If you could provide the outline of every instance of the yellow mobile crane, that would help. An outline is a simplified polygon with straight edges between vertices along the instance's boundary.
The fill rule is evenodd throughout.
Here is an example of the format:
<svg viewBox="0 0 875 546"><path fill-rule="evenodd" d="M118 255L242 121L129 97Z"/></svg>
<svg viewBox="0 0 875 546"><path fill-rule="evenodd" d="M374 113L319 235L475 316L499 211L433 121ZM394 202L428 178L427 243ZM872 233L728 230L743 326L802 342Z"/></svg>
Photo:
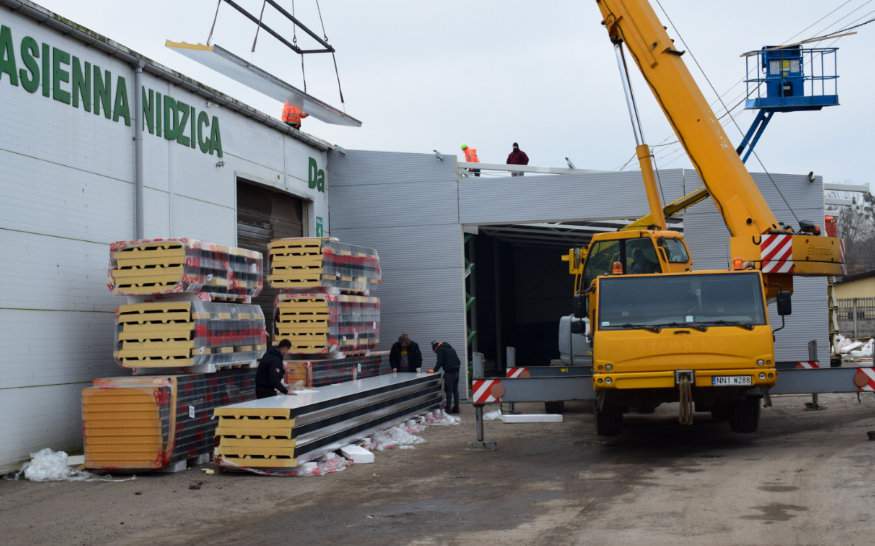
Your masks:
<svg viewBox="0 0 875 546"><path fill-rule="evenodd" d="M636 149L651 213L621 232L595 235L584 257L571 253L567 258L572 272L577 272L575 316L589 318L593 351L592 385L596 402L596 423L599 434L610 435L620 432L624 412L634 408L651 408L663 402L680 401L680 422L691 423L693 410L709 410L717 417L726 417L736 432L753 432L758 427L760 399L777 380L772 329L768 322L767 301L776 298L780 316L789 314L794 275L825 276L841 274L841 252L836 238L820 236L818 226L803 221L797 230L779 223L685 65L677 48L647 0L597 0L607 32L616 49L637 143ZM730 233L728 270L691 272L691 261L681 235L667 230L650 157L637 117L622 46L627 47L704 182L705 188L666 207L671 212L711 195Z"/></svg>

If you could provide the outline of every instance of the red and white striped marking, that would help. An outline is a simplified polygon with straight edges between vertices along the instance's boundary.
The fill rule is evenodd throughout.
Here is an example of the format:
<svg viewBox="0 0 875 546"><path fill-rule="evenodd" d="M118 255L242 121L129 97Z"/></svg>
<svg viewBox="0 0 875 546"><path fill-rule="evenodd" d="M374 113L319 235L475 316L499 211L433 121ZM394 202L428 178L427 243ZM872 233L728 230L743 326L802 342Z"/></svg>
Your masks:
<svg viewBox="0 0 875 546"><path fill-rule="evenodd" d="M800 369L819 369L820 367L818 361L801 361L797 362L795 368Z"/></svg>
<svg viewBox="0 0 875 546"><path fill-rule="evenodd" d="M517 367L513 368L506 369L506 377L514 379L514 378L529 377L530 375L528 369L523 367Z"/></svg>
<svg viewBox="0 0 875 546"><path fill-rule="evenodd" d="M860 391L875 392L875 369L869 368L858 368L855 374L854 383Z"/></svg>
<svg viewBox="0 0 875 546"><path fill-rule="evenodd" d="M472 403L476 405L480 405L497 402L500 397L494 392L495 388L501 383L498 379L476 379L472 381Z"/></svg>
<svg viewBox="0 0 875 546"><path fill-rule="evenodd" d="M793 269L792 251L793 247L792 240L792 236L788 234L764 234L760 243L761 255L761 271L764 273L791 273Z"/></svg>

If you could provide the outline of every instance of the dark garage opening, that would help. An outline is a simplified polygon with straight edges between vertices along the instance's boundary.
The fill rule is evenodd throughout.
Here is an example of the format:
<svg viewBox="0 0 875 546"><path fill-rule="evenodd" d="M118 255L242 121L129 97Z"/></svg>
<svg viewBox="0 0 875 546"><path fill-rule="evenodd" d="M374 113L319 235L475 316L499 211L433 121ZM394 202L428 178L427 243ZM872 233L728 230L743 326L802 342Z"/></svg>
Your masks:
<svg viewBox="0 0 875 546"><path fill-rule="evenodd" d="M267 255L268 243L274 239L288 237L299 237L304 235L304 205L303 200L282 192L242 179L237 180L237 235L238 247L261 252L265 258L265 267L267 267ZM252 302L261 306L264 312L269 336L272 332L275 292L266 282L262 293Z"/></svg>
<svg viewBox="0 0 875 546"><path fill-rule="evenodd" d="M570 248L589 238L588 234L583 238L545 235L536 237L526 233L534 229L518 226L481 227L468 243L469 258L474 265L472 272L473 281L468 283L469 296L473 284L474 291L473 307L476 350L484 354L489 375L503 375L506 365L506 346L516 347L516 366L537 365L549 365L552 360L559 358L558 331L560 317L571 312L573 278L568 273L567 264L560 259Z"/></svg>

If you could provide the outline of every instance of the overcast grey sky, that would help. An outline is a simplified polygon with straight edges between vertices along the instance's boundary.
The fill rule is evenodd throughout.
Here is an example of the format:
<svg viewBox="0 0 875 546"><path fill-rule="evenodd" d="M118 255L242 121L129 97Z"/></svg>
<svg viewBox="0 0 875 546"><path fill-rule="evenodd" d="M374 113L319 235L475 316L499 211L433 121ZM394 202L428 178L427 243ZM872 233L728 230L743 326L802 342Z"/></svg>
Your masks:
<svg viewBox="0 0 875 546"><path fill-rule="evenodd" d="M347 111L365 122L362 128L338 128L308 118L305 130L346 148L457 153L462 142L478 147L482 162L503 162L513 141L518 141L536 165L561 166L569 155L579 168L617 170L632 154L634 145L613 53L594 0L551 0L547 2L512 0L444 0L440 2L401 0L320 0L329 38L336 48ZM827 182L869 184L873 143L873 77L871 56L875 51L875 24L839 41L840 106L813 113L777 115L757 149L766 167L772 172L821 173ZM856 20L875 17L874 0L714 1L662 0L665 7L719 91L733 104L744 94L742 52L785 41L843 2L841 10L804 32L804 38L826 28L840 28ZM45 6L268 113L279 114L280 104L164 48L164 39L204 43L215 10L216 0L152 0L146 4L114 0L37 0ZM248 53L255 26L224 5L212 40L296 85L302 84L299 59L264 33L254 54ZM656 145L671 134L670 127L635 69L635 84L649 143ZM307 78L311 93L333 104L339 104L330 56L307 56ZM659 168L689 166L685 155L670 147L658 149ZM298 16L314 28L319 27L314 0L295 0ZM269 8L264 19L277 27L292 30ZM754 116L744 111L735 118L745 130ZM237 0L257 13L262 0ZM738 131L730 125L727 132L734 141L741 140ZM687 54L686 60L697 79L704 84ZM708 100L715 96L703 85ZM290 8L292 0L279 0Z"/></svg>

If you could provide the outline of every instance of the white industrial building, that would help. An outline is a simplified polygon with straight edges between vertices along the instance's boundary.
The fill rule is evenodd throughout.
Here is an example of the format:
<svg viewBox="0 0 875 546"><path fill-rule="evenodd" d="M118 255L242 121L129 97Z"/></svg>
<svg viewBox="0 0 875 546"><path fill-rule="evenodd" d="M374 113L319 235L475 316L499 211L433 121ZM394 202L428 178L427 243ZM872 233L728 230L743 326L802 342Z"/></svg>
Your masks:
<svg viewBox="0 0 875 546"><path fill-rule="evenodd" d="M381 344L387 347L403 330L419 341L429 362L428 340L448 340L466 361L473 346L500 364L503 347L519 345L519 356L555 346L558 316L570 311L571 281L558 258L571 245L581 245L592 232L647 211L638 173L590 173L477 179L462 177L454 157L386 152L344 151L281 122L24 0L0 0L0 246L4 259L0 283L0 467L9 467L42 446L75 451L81 447L80 391L96 377L127 374L112 361L114 310L121 301L106 289L110 242L133 238L186 237L261 250L271 238L304 235L330 235L379 249L383 264ZM794 318L778 336L778 359L808 359L807 341L818 340L821 360L827 356L826 296L824 279L797 280ZM718 267L726 263L726 231L712 204L705 202L688 211L684 221L696 267ZM823 192L820 177L775 175L796 211L805 219L823 219ZM661 174L667 200L701 185L693 171L674 170ZM781 221L792 218L763 176L756 177ZM270 291L258 301L269 308Z"/></svg>

